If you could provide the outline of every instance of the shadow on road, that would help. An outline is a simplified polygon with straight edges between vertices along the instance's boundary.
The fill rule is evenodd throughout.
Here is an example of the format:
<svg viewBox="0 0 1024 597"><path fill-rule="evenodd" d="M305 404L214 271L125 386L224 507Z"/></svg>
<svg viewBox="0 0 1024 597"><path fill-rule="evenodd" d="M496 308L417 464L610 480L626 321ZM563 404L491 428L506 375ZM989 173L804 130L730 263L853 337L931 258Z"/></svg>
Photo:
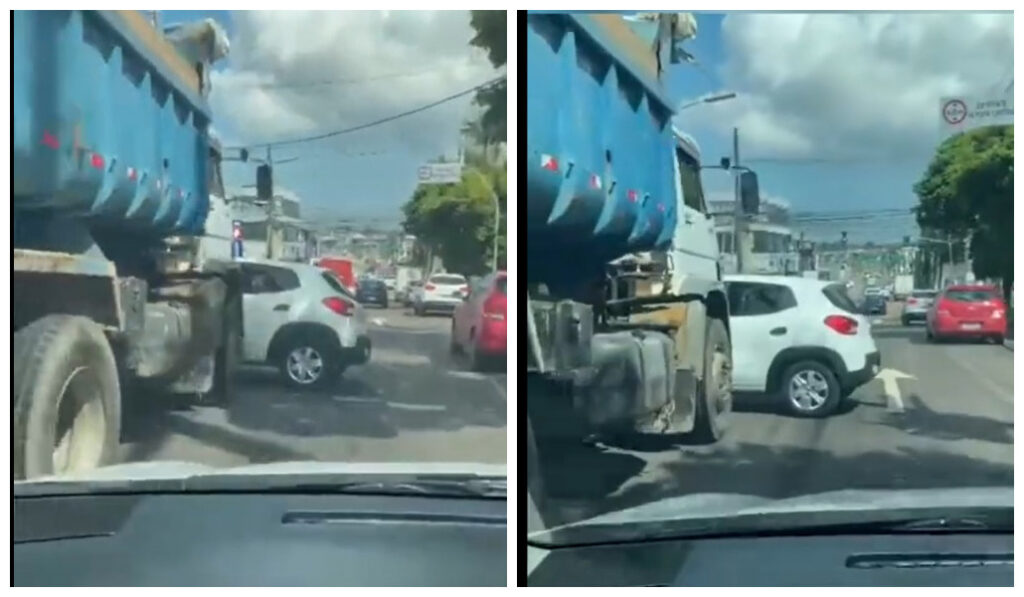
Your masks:
<svg viewBox="0 0 1024 597"><path fill-rule="evenodd" d="M435 370L424 368L404 368L400 374L389 371L355 372L344 375L333 389L322 391L296 391L282 387L274 372L248 371L243 374L245 387L236 401L227 407L229 423L245 429L299 437L316 437L323 436L389 438L398 436L403 430L436 430L453 431L469 426L504 427L507 419L505 402L485 380L441 378Z"/></svg>
<svg viewBox="0 0 1024 597"><path fill-rule="evenodd" d="M962 413L946 413L933 410L917 393L906 397L906 407L903 413L891 413L879 423L916 436L923 436L947 441L966 440L976 440L1013 445L1013 423Z"/></svg>
<svg viewBox="0 0 1024 597"><path fill-rule="evenodd" d="M629 454L574 450L563 460L545 458L543 479L546 494L540 502L541 517L548 528L636 505L674 496L707 493L738 493L779 499L842 489L913 489L980 486L1013 486L1013 464L1001 464L944 451L932 451L916 449L870 450L847 456L838 455L822 450L740 443L731 446L700 450L685 450L678 461L661 463L655 471L648 471L643 460Z"/></svg>

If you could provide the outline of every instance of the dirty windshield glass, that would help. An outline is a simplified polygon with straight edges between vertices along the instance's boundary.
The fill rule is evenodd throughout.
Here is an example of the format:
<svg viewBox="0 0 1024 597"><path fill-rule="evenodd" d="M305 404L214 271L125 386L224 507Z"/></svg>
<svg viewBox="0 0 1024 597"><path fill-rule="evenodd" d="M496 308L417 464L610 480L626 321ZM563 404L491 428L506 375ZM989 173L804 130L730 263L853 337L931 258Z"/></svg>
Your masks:
<svg viewBox="0 0 1024 597"><path fill-rule="evenodd" d="M770 534L790 523L756 516L753 510L795 508L829 521L848 499L866 517L890 514L894 504L940 505L961 489L1004 498L1013 484L1014 237L1013 16L1010 12L766 12L556 13L531 11L522 22L528 94L520 220L519 276L526 294L521 366L526 369L527 432L530 541L550 553L537 570L551 570L574 545L652 539L673 527L643 522L689 519L706 521L693 535L713 535L734 514L735 530ZM613 557L590 577L543 577L561 584L633 577L604 570Z"/></svg>
<svg viewBox="0 0 1024 597"><path fill-rule="evenodd" d="M418 283L429 278L457 283L506 268L507 11L146 11L15 11L13 27L20 32L14 53L12 121L28 126L14 169L21 173L12 201L15 224L14 368L13 479L38 490L55 478L90 484L100 477L129 479L121 491L143 476L239 475L266 478L254 465L288 463L287 474L401 471L414 475L447 475L449 494L460 479L503 473L506 457L506 323L454 296L425 294Z"/></svg>

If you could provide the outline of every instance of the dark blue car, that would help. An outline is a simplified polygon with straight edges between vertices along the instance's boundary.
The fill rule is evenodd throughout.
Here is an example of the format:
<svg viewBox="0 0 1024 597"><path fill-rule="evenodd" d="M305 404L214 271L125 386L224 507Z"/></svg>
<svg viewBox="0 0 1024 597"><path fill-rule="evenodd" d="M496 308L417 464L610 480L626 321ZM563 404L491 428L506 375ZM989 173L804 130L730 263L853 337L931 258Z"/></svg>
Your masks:
<svg viewBox="0 0 1024 597"><path fill-rule="evenodd" d="M384 308L388 308L388 290L383 280L375 279L361 279L359 283L356 298L362 305L372 305L379 306Z"/></svg>

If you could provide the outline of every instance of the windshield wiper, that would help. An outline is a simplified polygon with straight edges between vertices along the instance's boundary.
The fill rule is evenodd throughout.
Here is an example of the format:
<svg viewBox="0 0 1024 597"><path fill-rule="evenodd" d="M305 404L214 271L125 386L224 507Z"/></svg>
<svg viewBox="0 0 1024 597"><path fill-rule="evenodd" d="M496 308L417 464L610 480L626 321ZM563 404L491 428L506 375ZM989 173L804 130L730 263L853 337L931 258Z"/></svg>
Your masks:
<svg viewBox="0 0 1024 597"><path fill-rule="evenodd" d="M911 509L876 512L803 512L748 514L700 519L688 519L569 525L531 534L528 543L543 548L699 538L808 536L825 535L945 533L1013 533L1013 507L1001 508L956 508L933 515L926 509Z"/></svg>
<svg viewBox="0 0 1024 597"><path fill-rule="evenodd" d="M507 479L502 477L463 475L357 474L334 474L312 473L257 475L224 473L198 475L181 479L159 479L75 481L54 481L16 485L15 497L62 495L171 493L280 493L394 495L490 499L507 499Z"/></svg>
<svg viewBox="0 0 1024 597"><path fill-rule="evenodd" d="M351 494L441 496L450 497L493 498L507 499L507 481L503 479L468 479L464 480L446 479L420 479L416 480L392 481L388 480L333 483L328 481L274 483L262 486L260 491L283 491L299 493L328 493Z"/></svg>

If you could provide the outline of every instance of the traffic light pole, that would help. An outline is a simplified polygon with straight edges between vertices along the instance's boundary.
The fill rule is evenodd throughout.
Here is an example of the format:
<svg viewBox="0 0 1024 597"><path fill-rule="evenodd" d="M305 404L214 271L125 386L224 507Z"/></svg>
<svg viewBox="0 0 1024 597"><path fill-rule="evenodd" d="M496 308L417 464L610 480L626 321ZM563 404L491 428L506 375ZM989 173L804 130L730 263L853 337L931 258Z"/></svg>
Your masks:
<svg viewBox="0 0 1024 597"><path fill-rule="evenodd" d="M742 204L740 174L738 128L733 128L733 145L732 166L734 174L734 217L733 248L735 256L736 268L736 274L743 274L742 240L745 228Z"/></svg>

